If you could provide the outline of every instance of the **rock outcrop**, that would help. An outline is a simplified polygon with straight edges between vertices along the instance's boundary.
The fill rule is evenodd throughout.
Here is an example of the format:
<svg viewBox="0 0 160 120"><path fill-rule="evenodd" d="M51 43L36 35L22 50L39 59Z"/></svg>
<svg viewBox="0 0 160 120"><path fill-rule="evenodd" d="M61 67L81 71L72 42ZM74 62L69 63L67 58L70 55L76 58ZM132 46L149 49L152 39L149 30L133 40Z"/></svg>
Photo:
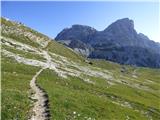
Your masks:
<svg viewBox="0 0 160 120"><path fill-rule="evenodd" d="M157 43L149 39L148 37L141 33L137 33L135 29L134 28L134 21L127 18L123 18L123 19L118 20L110 25L105 29L102 31L98 31L95 29L91 27L82 25L74 25L70 28L65 29L60 32L55 39L62 42L66 45L77 51L82 54L88 56L86 57L104 59L116 62L123 64L128 64L137 66L150 67L159 68L160 66L160 43ZM69 40L68 44L65 43ZM82 51L84 52L79 52Z"/></svg>

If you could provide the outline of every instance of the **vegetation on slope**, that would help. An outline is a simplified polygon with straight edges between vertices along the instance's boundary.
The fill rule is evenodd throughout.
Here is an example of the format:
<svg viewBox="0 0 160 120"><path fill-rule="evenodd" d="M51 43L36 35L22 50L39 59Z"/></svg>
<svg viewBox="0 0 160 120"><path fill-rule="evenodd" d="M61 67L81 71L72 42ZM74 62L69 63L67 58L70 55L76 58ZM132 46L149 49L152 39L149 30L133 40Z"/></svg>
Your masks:
<svg viewBox="0 0 160 120"><path fill-rule="evenodd" d="M41 86L46 90L49 96L50 101L51 113L53 117L53 119L61 120L65 119L69 120L74 119L79 120L92 119L92 120L96 119L103 120L103 119L110 120L116 119L121 120L127 119L127 116L131 118L132 119L141 120L145 120L148 118L147 117L134 110L127 107L123 107L119 105L112 103L112 99L110 97L110 99L104 94L109 95L113 95L111 94L107 94L109 93L107 89L103 88L100 87L102 86L95 86L88 84L87 84L82 80L78 78L74 77L71 77L67 79L63 79L57 76L53 71L49 70L45 70L39 77L38 81L40 85ZM128 94L132 93L129 90ZM134 96L131 95L133 100Z"/></svg>
<svg viewBox="0 0 160 120"><path fill-rule="evenodd" d="M107 120L116 119L122 120L127 118L139 120L146 119L150 119L146 116L152 116L152 119L158 120L160 111L159 102L160 97L159 95L159 91L154 91L153 93L148 91L148 92L142 89L134 88L124 84L120 84L109 86L106 81L100 78L96 78L92 77L91 78L96 81L96 84L88 84L81 79L76 77L69 77L68 79L64 79L57 76L54 72L50 70L46 70L39 76L38 83L46 90L49 95L51 106L51 113L54 119L65 119L65 118L69 119L74 118L78 120L82 120L86 118L99 119L109 119ZM95 64L111 64L113 67L113 71L116 64L111 63L107 62L101 63L92 63ZM160 75L156 74L157 75L148 77L148 79L156 79L160 77ZM126 73L119 73L120 69L115 70L117 78L122 74ZM159 73L160 71L155 69L151 69L147 72L151 72ZM139 68L140 74L147 70L143 68ZM140 84L144 84L143 83L146 78L141 79ZM126 76L133 71L128 70L128 74L123 76ZM154 84L154 86L160 86L155 84ZM106 66L107 69L110 65ZM132 75L130 74L130 79ZM142 74L141 76L146 76ZM130 81L132 80L127 80Z"/></svg>
<svg viewBox="0 0 160 120"><path fill-rule="evenodd" d="M32 47L40 52L43 50L47 52L51 57L56 67L59 72L49 69L44 70L38 77L37 83L47 92L49 99L50 111L53 120L60 120L66 119L70 120L74 119L79 120L86 120L84 119L93 120L110 120L115 119L122 120L127 119L144 120L151 119L156 120L160 119L160 96L159 92L160 84L160 69L153 69L119 65L112 62L101 60L88 60L93 64L91 64L81 56L77 54L70 49L43 35L31 29L24 26L24 25L8 21L2 18L2 36L6 36L6 39L11 38L16 41ZM15 59L10 58L2 54L2 119L6 120L13 119L27 119L32 105L29 99L29 82L35 74L41 67L36 67L22 63L18 63ZM6 50L11 52L24 58L27 58L43 62L47 62L45 58L40 54L35 52L25 51L10 46L6 44L2 44L2 50ZM67 74L67 78L63 77L57 74L63 72ZM14 31L13 29L17 28L20 32ZM26 32L30 36L24 36ZM105 75L111 76L105 79ZM33 39L37 37L37 40ZM10 33L14 32L14 34Z"/></svg>
<svg viewBox="0 0 160 120"><path fill-rule="evenodd" d="M39 69L40 68L33 67L31 66L18 63L14 60L10 58L8 58L2 55L2 59L1 57L2 62L1 66L2 70L2 82L1 80L2 86L2 95L1 93L2 99L1 103L2 107L2 112L1 114L2 120L7 120L14 119L23 120L27 119L31 105L29 98L29 90L30 88L29 83L33 76Z"/></svg>

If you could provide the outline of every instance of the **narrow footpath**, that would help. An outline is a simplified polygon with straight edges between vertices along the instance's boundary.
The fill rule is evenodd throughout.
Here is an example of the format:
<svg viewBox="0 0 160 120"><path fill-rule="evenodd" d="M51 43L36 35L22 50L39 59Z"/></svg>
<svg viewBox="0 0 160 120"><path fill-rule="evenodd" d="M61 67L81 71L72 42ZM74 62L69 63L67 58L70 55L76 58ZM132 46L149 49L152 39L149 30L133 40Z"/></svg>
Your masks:
<svg viewBox="0 0 160 120"><path fill-rule="evenodd" d="M34 93L32 97L31 98L33 101L37 101L34 104L33 110L32 108L33 113L30 120L49 120L50 118L49 108L48 103L49 99L48 101L48 96L44 90L37 85L36 80L36 79L45 68L43 68L41 69L37 72L35 76L33 76L32 80L30 82L30 86L32 90Z"/></svg>
<svg viewBox="0 0 160 120"><path fill-rule="evenodd" d="M49 105L48 106L49 101L47 93L39 86L38 85L36 82L36 79L44 69L49 68L51 65L51 60L50 56L49 56L47 51L44 51L42 52L47 61L46 64L46 66L42 68L35 74L30 82L30 86L33 92L34 92L33 96L31 96L31 98L34 102L34 106L32 110L33 112L33 113L30 120L50 120L50 116ZM42 48L44 49L47 48L48 45L50 41L48 41L46 45Z"/></svg>

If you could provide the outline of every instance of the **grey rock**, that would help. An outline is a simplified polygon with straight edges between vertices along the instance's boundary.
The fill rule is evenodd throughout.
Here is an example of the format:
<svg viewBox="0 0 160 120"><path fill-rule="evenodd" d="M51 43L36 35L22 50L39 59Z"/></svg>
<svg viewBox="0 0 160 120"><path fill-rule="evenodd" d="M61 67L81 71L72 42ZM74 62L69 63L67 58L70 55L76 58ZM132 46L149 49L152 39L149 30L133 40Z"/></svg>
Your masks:
<svg viewBox="0 0 160 120"><path fill-rule="evenodd" d="M58 41L65 41L69 40L71 42L66 46L68 46L82 54L84 54L89 57L92 58L97 58L104 59L120 63L121 64L128 64L138 66L149 67L160 68L160 43L157 43L151 40L145 35L141 33L137 33L135 29L134 28L134 22L128 18L124 18L116 21L110 25L105 29L102 31L98 31L95 29L91 27L82 25L74 25L70 28L65 29L60 32L55 39Z"/></svg>

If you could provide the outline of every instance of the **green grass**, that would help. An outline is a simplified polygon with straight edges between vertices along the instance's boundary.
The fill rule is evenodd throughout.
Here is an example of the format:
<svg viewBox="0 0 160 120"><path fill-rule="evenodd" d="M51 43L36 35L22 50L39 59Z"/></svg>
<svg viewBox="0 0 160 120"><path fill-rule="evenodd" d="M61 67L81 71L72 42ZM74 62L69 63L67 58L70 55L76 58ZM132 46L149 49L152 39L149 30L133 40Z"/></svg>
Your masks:
<svg viewBox="0 0 160 120"><path fill-rule="evenodd" d="M113 71L117 70L120 70L121 67L122 66L116 63L104 60L100 59L91 59L89 60L93 62L93 66L106 69L109 70L115 70Z"/></svg>
<svg viewBox="0 0 160 120"><path fill-rule="evenodd" d="M3 28L1 34L6 37L11 38L19 42L20 42L30 45L34 47L40 47L40 46L36 41L32 40L28 37L23 34L19 34L11 33L8 32L7 34L3 32ZM45 39L49 38L48 37L44 35L43 35L40 33L31 29L31 28L25 26L21 24L20 26L18 23L17 23L5 20L6 19L2 18L0 20L1 20L1 24L7 26L7 27L11 27L13 29L21 29L23 31L29 32L37 36L38 37L43 37Z"/></svg>
<svg viewBox="0 0 160 120"><path fill-rule="evenodd" d="M52 119L55 120L72 119L75 115L77 120L82 120L86 117L89 117L102 120L114 120L112 119L119 120L125 120L127 115L136 120L147 120L146 116L143 115L138 112L134 111L133 109L122 107L111 102L112 100L104 96L103 97L99 97L100 93L107 91L107 88L106 90L101 88L97 86L91 85L84 82L80 79L75 77L71 77L67 79L64 79L57 76L53 71L49 70L46 70L42 72L42 73L38 78L38 82L42 88L43 87L46 90L49 96L50 101L51 113L53 117ZM76 115L73 114L74 111L76 111ZM97 91L99 95L95 94ZM133 97L135 96L130 95ZM77 115L80 114L80 116ZM157 115L155 118L156 119Z"/></svg>
<svg viewBox="0 0 160 120"><path fill-rule="evenodd" d="M2 99L1 104L2 112L1 114L2 120L15 120L13 119L22 120L26 120L28 116L28 113L31 107L31 105L28 95L29 97L29 87L30 89L29 83L34 74L40 69L35 67L34 67L17 63L17 62L12 59L7 58L4 56L2 56L2 62L1 66L2 70L1 82L2 86L2 95L1 93Z"/></svg>
<svg viewBox="0 0 160 120"><path fill-rule="evenodd" d="M17 27L25 31L27 31L33 33L33 34L38 36L41 37L45 37L43 38L47 39L49 38L47 36L43 34L28 27L23 25L24 24L18 25L18 23L14 22L8 21L5 19L1 17L0 19L1 23L5 25L5 26L14 27L16 26Z"/></svg>
<svg viewBox="0 0 160 120"><path fill-rule="evenodd" d="M25 57L26 58L38 60L42 61L46 61L46 59L40 55L39 55L35 53L26 52L22 50L17 50L19 49L14 48L4 45L2 45L2 49L4 49L13 53L20 55L21 57Z"/></svg>
<svg viewBox="0 0 160 120"><path fill-rule="evenodd" d="M11 38L17 41L22 43L27 44L29 45L37 48L40 47L39 44L32 40L27 37L28 36L14 34L6 34L2 32L2 35L6 37Z"/></svg>
<svg viewBox="0 0 160 120"><path fill-rule="evenodd" d="M57 41L54 41L50 42L47 48L48 50L49 51L62 56L67 57L67 58L72 60L75 61L81 62L85 59L83 57L77 54L71 50L67 48L63 45L59 43L55 42Z"/></svg>
<svg viewBox="0 0 160 120"><path fill-rule="evenodd" d="M5 19L1 17L0 22L1 20L1 23L5 24L7 26L12 26L13 27L14 26L13 22L8 21Z"/></svg>

